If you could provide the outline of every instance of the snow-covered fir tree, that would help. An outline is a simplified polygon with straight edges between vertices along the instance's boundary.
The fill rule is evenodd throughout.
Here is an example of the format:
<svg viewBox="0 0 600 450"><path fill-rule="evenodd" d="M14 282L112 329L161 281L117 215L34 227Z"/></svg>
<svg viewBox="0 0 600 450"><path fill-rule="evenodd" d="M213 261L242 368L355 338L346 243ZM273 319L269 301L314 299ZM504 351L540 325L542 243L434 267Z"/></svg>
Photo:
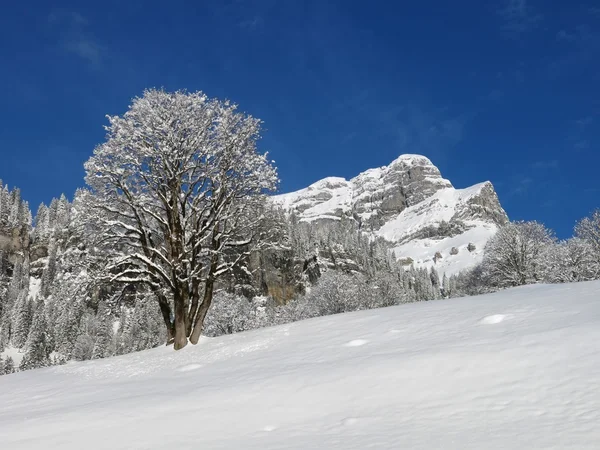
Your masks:
<svg viewBox="0 0 600 450"><path fill-rule="evenodd" d="M0 370L0 374L2 374L6 375L14 373L16 370L13 358L11 356L7 356L3 362L0 359L0 365L2 370Z"/></svg>
<svg viewBox="0 0 600 450"><path fill-rule="evenodd" d="M20 370L26 370L36 368L45 367L51 365L50 355L52 351L51 332L46 316L46 311L43 302L40 302L36 308L34 317L31 325L31 329L25 346L26 350L25 354L20 365Z"/></svg>

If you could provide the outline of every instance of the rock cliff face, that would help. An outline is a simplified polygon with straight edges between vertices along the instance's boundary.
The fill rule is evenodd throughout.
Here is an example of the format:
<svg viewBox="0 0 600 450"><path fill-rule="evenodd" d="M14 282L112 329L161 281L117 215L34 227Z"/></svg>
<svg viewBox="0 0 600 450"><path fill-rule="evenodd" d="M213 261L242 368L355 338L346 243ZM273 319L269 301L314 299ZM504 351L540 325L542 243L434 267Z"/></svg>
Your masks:
<svg viewBox="0 0 600 450"><path fill-rule="evenodd" d="M349 180L333 177L323 179L302 190L273 197L273 201L298 218L302 222L309 222L327 226L327 222L348 219L356 221L361 230L384 238L395 245L394 251L398 259L420 266L435 266L441 273L452 274L473 266L480 260L485 244L508 219L490 182L481 183L465 189L455 189L449 181L443 178L440 172L427 157L419 155L402 155L388 166L368 170Z"/></svg>
<svg viewBox="0 0 600 450"><path fill-rule="evenodd" d="M14 227L10 229L0 229L0 250L6 253L10 262L13 263L18 260L22 260L23 256L29 249L29 232L28 227L24 226L19 227Z"/></svg>

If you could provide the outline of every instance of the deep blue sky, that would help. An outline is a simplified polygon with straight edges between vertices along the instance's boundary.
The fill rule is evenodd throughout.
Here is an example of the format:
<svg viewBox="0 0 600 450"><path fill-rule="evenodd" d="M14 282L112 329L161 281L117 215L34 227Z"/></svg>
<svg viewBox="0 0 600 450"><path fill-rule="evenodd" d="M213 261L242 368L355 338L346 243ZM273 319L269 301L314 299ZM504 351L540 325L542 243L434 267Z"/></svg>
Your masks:
<svg viewBox="0 0 600 450"><path fill-rule="evenodd" d="M0 106L0 180L20 188L33 207L63 193L70 197L83 182L83 163L104 137L105 115L125 113L130 99L150 87L196 90L240 103L240 108L264 120L266 131L261 144L278 163L283 193L300 188L328 175L351 177L366 169L387 164L403 152L428 155L457 188L488 180L493 182L511 219L540 220L567 238L575 221L600 205L600 2L567 0L375 1L228 0L155 2L130 0L115 2L4 2L0 16L0 84L3 89Z"/></svg>

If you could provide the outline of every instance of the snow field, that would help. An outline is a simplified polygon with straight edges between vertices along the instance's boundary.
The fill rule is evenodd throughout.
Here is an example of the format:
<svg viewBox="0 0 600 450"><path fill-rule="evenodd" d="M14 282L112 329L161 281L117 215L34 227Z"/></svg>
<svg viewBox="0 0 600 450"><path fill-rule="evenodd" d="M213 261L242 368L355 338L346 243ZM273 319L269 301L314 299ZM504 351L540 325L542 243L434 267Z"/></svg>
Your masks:
<svg viewBox="0 0 600 450"><path fill-rule="evenodd" d="M118 357L24 372L0 377L0 441L5 449L148 449L169 448L251 449L400 449L498 449L515 448L598 449L600 442L600 281L576 284L528 286L484 296L421 303L326 317L212 339L204 338L198 346L189 346L178 353L165 347Z"/></svg>

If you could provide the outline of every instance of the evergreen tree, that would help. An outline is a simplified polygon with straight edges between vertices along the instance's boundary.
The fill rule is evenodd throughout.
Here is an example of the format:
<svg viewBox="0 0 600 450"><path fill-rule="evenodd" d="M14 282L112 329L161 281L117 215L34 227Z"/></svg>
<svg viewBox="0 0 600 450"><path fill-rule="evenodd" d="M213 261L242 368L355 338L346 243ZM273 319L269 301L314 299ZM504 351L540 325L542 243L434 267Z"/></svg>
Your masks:
<svg viewBox="0 0 600 450"><path fill-rule="evenodd" d="M11 332L11 341L14 347L18 348L22 348L25 346L30 331L32 318L32 303L27 297L27 292L23 291L19 296L19 297L13 308L13 321L12 319L13 326Z"/></svg>
<svg viewBox="0 0 600 450"><path fill-rule="evenodd" d="M450 298L452 294L448 278L444 272L444 274L442 279L441 292L441 297L444 298Z"/></svg>
<svg viewBox="0 0 600 450"><path fill-rule="evenodd" d="M47 265L43 272L42 277L40 291L41 295L45 298L49 296L50 292L50 287L56 275L57 263L57 244L55 236L51 236L49 246L48 261Z"/></svg>
<svg viewBox="0 0 600 450"><path fill-rule="evenodd" d="M0 229L6 228L8 223L9 205L9 198L7 188L5 185L4 187L0 179Z"/></svg>
<svg viewBox="0 0 600 450"><path fill-rule="evenodd" d="M60 231L67 227L70 221L70 210L71 206L64 194L62 194L58 200L56 207L56 228Z"/></svg>
<svg viewBox="0 0 600 450"><path fill-rule="evenodd" d="M1 373L5 374L5 375L14 373L15 371L15 367L13 358L11 356L7 356L3 363L2 365L1 363L2 369Z"/></svg>
<svg viewBox="0 0 600 450"><path fill-rule="evenodd" d="M104 307L100 307L96 319L97 320L95 341L91 357L93 359L98 359L110 356L112 355L112 324L111 326L109 311Z"/></svg>
<svg viewBox="0 0 600 450"><path fill-rule="evenodd" d="M440 293L442 289L442 287L440 283L439 275L437 271L433 266L430 270L431 292L431 299L436 299L440 298Z"/></svg>
<svg viewBox="0 0 600 450"><path fill-rule="evenodd" d="M23 223L22 209L21 204L21 195L20 190L17 188L11 192L10 197L10 207L8 219L8 223L9 227L17 227Z"/></svg>
<svg viewBox="0 0 600 450"><path fill-rule="evenodd" d="M49 223L48 208L42 203L38 208L35 218L35 228L33 234L33 238L36 243L43 243L47 242L49 234Z"/></svg>
<svg viewBox="0 0 600 450"><path fill-rule="evenodd" d="M54 332L56 350L61 354L70 359L77 338L80 333L80 323L83 313L82 302L72 297L63 297L59 294L66 295L68 289L60 289L57 294L53 294L58 297L55 300L57 304L55 308L58 310L55 325L55 334ZM60 286L65 288L68 286Z"/></svg>
<svg viewBox="0 0 600 450"><path fill-rule="evenodd" d="M53 198L48 209L48 219L49 227L52 233L53 233L57 225L57 221L58 211L59 200L55 198Z"/></svg>
<svg viewBox="0 0 600 450"><path fill-rule="evenodd" d="M11 331L12 323L11 316L8 312L3 315L0 324L0 352L2 351L9 345L11 337Z"/></svg>
<svg viewBox="0 0 600 450"><path fill-rule="evenodd" d="M21 363L20 370L26 370L43 367L51 365L50 356L52 349L50 344L48 324L46 320L45 309L43 304L36 308L35 316L32 325L30 333L26 344L27 350Z"/></svg>
<svg viewBox="0 0 600 450"><path fill-rule="evenodd" d="M592 271L598 275L595 276L600 276L600 209L596 209L590 216L583 219L576 224L575 229L575 236L580 239L588 243L591 248L594 258Z"/></svg>
<svg viewBox="0 0 600 450"><path fill-rule="evenodd" d="M81 361L91 359L95 345L94 338L87 334L84 333L79 335L76 339L74 343L72 354L73 359Z"/></svg>

